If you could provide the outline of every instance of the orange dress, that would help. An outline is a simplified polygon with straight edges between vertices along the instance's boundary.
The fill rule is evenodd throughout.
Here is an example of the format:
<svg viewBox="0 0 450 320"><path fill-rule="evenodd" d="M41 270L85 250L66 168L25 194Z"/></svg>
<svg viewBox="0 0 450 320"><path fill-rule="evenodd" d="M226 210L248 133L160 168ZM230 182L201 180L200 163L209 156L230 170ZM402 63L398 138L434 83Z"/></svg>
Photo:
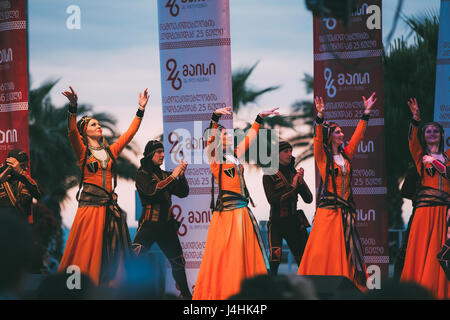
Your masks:
<svg viewBox="0 0 450 320"><path fill-rule="evenodd" d="M439 299L450 299L450 283L438 261L437 256L446 240L447 230L446 222L448 213L447 206L426 206L415 208L407 245L405 260L403 270L401 276L401 281L413 281L423 286L428 289ZM429 187L443 191L450 195L450 181L435 171L431 176L425 169L421 181L422 186ZM418 127L415 125L411 125L409 145L411 154L419 174L421 174L423 152L418 137ZM450 158L450 150L445 151L447 158ZM445 166L450 165L448 161Z"/></svg>
<svg viewBox="0 0 450 320"><path fill-rule="evenodd" d="M87 206L79 207L72 225L60 265L59 272L65 272L69 266L74 265L80 268L81 273L88 275L95 284L99 285L102 267L103 233L105 226L106 206L98 206ZM106 169L102 169L100 161L91 155L87 159L84 171L84 176L83 183L87 183L99 186L109 192L113 192L112 181L112 159L108 158L108 163ZM69 113L69 124L68 133L70 142L78 160L78 166L82 167L87 147L82 141L81 137L77 129L76 120L76 114ZM132 139L140 126L141 118L136 116L132 122L128 130L114 143L110 145L110 150L112 155L116 159L124 148ZM95 166L98 170L92 170Z"/></svg>
<svg viewBox="0 0 450 320"><path fill-rule="evenodd" d="M214 211L211 220L208 231L206 244L193 295L193 300L224 300L240 291L241 282L245 279L261 274L267 274L267 259L258 233L255 229L255 220L247 205L231 210ZM231 191L240 195L244 195L245 184L243 174L243 165L235 163L223 163L221 167L219 163L211 162L211 170L217 182L221 175L222 190ZM261 125L255 122L246 137L235 150L235 154L240 159L256 136ZM213 138L208 140L208 149L212 146ZM217 129L217 122L213 122L213 129ZM222 175L219 171L222 166Z"/></svg>
<svg viewBox="0 0 450 320"><path fill-rule="evenodd" d="M313 224L305 250L298 271L298 275L333 275L349 277L360 289L364 288L354 280L355 273L355 269L350 256L346 249L342 213L341 208L336 209L317 208L315 215ZM348 201L350 194L350 163L345 159L345 166L341 167L334 162L332 167L337 171L336 178L337 195ZM324 150L323 137L323 127L322 123L316 122L316 134L314 138L314 154L315 160L323 181L325 180L326 172L326 155ZM350 160L356 151L358 146L362 139L367 125L367 121L360 120L354 133L349 143L344 150ZM328 191L333 193L332 183L328 183Z"/></svg>

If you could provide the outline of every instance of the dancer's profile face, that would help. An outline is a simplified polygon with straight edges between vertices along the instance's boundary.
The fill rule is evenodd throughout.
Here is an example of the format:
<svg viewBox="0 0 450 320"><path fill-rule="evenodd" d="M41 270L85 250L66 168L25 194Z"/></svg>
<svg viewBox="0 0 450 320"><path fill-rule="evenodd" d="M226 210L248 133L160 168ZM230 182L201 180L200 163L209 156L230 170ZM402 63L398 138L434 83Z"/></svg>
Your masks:
<svg viewBox="0 0 450 320"><path fill-rule="evenodd" d="M221 131L221 135L222 139L223 149L231 149L233 146L233 135L230 134L226 129L222 129Z"/></svg>
<svg viewBox="0 0 450 320"><path fill-rule="evenodd" d="M279 152L279 160L280 164L284 165L285 166L289 165L291 160L292 154L292 149L288 148Z"/></svg>
<svg viewBox="0 0 450 320"><path fill-rule="evenodd" d="M340 127L336 127L336 128L333 132L331 136L331 142L336 145L342 145L344 142L344 133L343 133L341 128Z"/></svg>
<svg viewBox="0 0 450 320"><path fill-rule="evenodd" d="M86 136L93 139L97 139L96 140L102 137L102 129L99 123L96 119L91 119L87 125L86 132Z"/></svg>
<svg viewBox="0 0 450 320"><path fill-rule="evenodd" d="M440 132L439 128L433 125L430 125L426 127L424 131L424 138L427 145L435 145L440 143L441 135L440 137Z"/></svg>
<svg viewBox="0 0 450 320"><path fill-rule="evenodd" d="M164 149L162 148L157 148L155 152L152 159L153 163L158 166L162 165L164 160Z"/></svg>

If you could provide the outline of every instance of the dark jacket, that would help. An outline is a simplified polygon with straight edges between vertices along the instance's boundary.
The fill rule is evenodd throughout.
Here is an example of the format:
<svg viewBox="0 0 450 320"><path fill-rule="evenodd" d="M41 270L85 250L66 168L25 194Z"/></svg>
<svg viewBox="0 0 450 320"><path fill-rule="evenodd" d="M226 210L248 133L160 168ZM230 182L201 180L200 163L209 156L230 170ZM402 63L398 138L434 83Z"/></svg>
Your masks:
<svg viewBox="0 0 450 320"><path fill-rule="evenodd" d="M170 196L175 195L181 198L186 197L189 193L189 187L185 177L181 176L176 179L171 176L172 172L168 172L155 167L155 170L147 171L141 167L137 172L136 181L136 186L143 208L142 214L140 220L140 224L145 221L156 222L167 222L173 219L172 215L168 212L172 204Z"/></svg>
<svg viewBox="0 0 450 320"><path fill-rule="evenodd" d="M271 208L270 213L270 220L275 221L283 218L295 216L298 214L297 207L298 195L299 193L305 203L311 203L313 199L313 196L305 181L295 188L291 185L296 172L295 168L292 166L284 166L280 165L280 169L275 175L263 175L263 184L266 196Z"/></svg>
<svg viewBox="0 0 450 320"><path fill-rule="evenodd" d="M37 184L25 171L21 175L13 171L10 178L0 184L0 207L5 209L9 208L14 211L19 212L28 217L31 213L32 198L40 199L41 193ZM0 172L3 172L6 168L6 166L1 166Z"/></svg>

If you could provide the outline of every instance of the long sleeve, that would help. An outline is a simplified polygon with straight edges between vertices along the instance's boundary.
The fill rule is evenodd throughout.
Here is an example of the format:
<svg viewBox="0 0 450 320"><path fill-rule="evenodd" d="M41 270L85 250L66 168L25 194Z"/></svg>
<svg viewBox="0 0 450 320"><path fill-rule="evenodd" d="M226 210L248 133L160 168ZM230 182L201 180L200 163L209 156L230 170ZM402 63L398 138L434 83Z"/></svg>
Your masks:
<svg viewBox="0 0 450 320"><path fill-rule="evenodd" d="M423 153L422 148L419 141L418 132L418 127L420 123L412 119L409 130L408 136L410 153L413 160L415 164L419 174L421 174L421 170Z"/></svg>
<svg viewBox="0 0 450 320"><path fill-rule="evenodd" d="M146 171L139 170L136 176L136 188L141 194L149 197L154 196L158 194L167 190L169 186L176 180L171 174L166 179L159 181L155 178L145 172Z"/></svg>
<svg viewBox="0 0 450 320"><path fill-rule="evenodd" d="M368 117L367 115L363 115L362 119L359 121L357 126L348 145L346 146L344 150L347 156L351 159L355 153L358 147L364 136L365 131L367 126Z"/></svg>
<svg viewBox="0 0 450 320"><path fill-rule="evenodd" d="M300 195L305 203L311 203L313 200L313 196L308 186L304 180L303 183L299 184L297 188L297 191Z"/></svg>
<svg viewBox="0 0 450 320"><path fill-rule="evenodd" d="M243 139L235 149L235 151L237 158L241 158L242 154L243 156L257 136L259 130L262 124L263 120L259 115L258 115L255 121L252 125L244 139Z"/></svg>
<svg viewBox="0 0 450 320"><path fill-rule="evenodd" d="M207 130L207 134L208 134L206 138L207 140L207 153L210 163L212 166L216 164L215 157L216 157L215 150L218 144L217 138L217 134L218 122L220 118L220 115L217 115L213 113L212 118L210 122L209 128Z"/></svg>
<svg viewBox="0 0 450 320"><path fill-rule="evenodd" d="M110 147L110 149L114 157L117 158L125 147L129 144L135 135L140 126L142 119L141 117L135 116L131 124L125 133L122 134Z"/></svg>
<svg viewBox="0 0 450 320"><path fill-rule="evenodd" d="M317 117L316 120L314 130L314 156L316 164L323 179L325 179L326 173L326 155L324 150L323 141L323 118L321 118Z"/></svg>
<svg viewBox="0 0 450 320"><path fill-rule="evenodd" d="M289 189L291 190L286 190L286 188L284 188L277 192L275 192L275 187L272 179L268 175L264 175L263 178L263 185L266 197L270 205L273 205L278 204L281 200L282 196L296 189L293 188Z"/></svg>
<svg viewBox="0 0 450 320"><path fill-rule="evenodd" d="M270 205L274 205L282 202L287 201L297 196L299 189L295 188L290 185L284 185L284 187L277 191L276 191L273 180L267 175L263 175L263 185L266 197Z"/></svg>
<svg viewBox="0 0 450 320"><path fill-rule="evenodd" d="M183 176L179 176L179 178L169 185L169 189L171 194L175 195L180 198L184 198L188 196L189 192L189 186L186 178L183 174Z"/></svg>
<svg viewBox="0 0 450 320"><path fill-rule="evenodd" d="M76 117L76 113L70 113L69 111L68 120L68 137L71 144L73 150L79 162L84 158L84 154L86 151L86 147L82 141L82 140L77 128Z"/></svg>
<svg viewBox="0 0 450 320"><path fill-rule="evenodd" d="M30 193L32 197L38 200L39 200L41 196L41 192L39 187L37 183L25 172L23 172L23 173L19 175L19 180L24 183L24 184L26 188Z"/></svg>

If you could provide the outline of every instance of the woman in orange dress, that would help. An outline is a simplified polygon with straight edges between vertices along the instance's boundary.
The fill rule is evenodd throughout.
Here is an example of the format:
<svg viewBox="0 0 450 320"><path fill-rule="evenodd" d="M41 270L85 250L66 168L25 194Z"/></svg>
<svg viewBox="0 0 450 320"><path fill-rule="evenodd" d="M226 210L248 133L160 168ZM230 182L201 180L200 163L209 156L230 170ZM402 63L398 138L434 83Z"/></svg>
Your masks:
<svg viewBox="0 0 450 320"><path fill-rule="evenodd" d="M352 171L351 160L363 138L372 107L376 100L374 92L369 99L364 99L365 110L348 145L343 149L344 135L340 127L335 123L323 122L324 104L323 99L316 97L315 102L317 112L314 141L314 157L322 178L319 194L318 208L315 214L314 221L298 272L299 275L334 275L345 276L352 280L359 288L365 289L367 276L361 244L356 227L356 214L351 185Z"/></svg>
<svg viewBox="0 0 450 320"><path fill-rule="evenodd" d="M103 136L101 127L97 120L86 116L76 123L77 95L70 86L70 90L61 93L69 99L68 131L69 139L78 160L78 164L81 169L80 189L77 194L79 205L66 245L60 265L59 272L73 272L70 266L77 266L81 272L89 276L95 284L105 286L114 285L114 281L120 278L120 271L124 260L132 250L125 215L117 205L117 196L114 192L116 182L115 161L121 152L132 139L139 128L149 96L146 88L143 94L139 93L139 108L128 130L114 143L109 145ZM81 186L83 189L80 195Z"/></svg>
<svg viewBox="0 0 450 320"><path fill-rule="evenodd" d="M414 211L408 239L404 265L400 281L413 281L430 290L439 299L450 299L450 282L440 264L437 257L445 242L450 238L449 227L450 183L449 179L450 157L450 150L444 151L444 132L440 124L433 122L424 124L419 131L420 119L420 111L416 99L409 99L408 104L413 116L409 133L409 142L410 152L420 177L420 185L414 203Z"/></svg>
<svg viewBox="0 0 450 320"><path fill-rule="evenodd" d="M248 207L248 192L246 188L243 173L243 166L239 160L245 153L256 136L265 116L276 114L275 109L260 113L242 142L233 151L233 135L228 133L218 122L221 115L231 114L231 107L214 110L211 122L207 143L207 150L212 173L219 186L219 194L214 209L208 231L206 244L193 295L193 300L223 300L239 292L242 280L261 274L268 274L268 262L256 220Z"/></svg>

